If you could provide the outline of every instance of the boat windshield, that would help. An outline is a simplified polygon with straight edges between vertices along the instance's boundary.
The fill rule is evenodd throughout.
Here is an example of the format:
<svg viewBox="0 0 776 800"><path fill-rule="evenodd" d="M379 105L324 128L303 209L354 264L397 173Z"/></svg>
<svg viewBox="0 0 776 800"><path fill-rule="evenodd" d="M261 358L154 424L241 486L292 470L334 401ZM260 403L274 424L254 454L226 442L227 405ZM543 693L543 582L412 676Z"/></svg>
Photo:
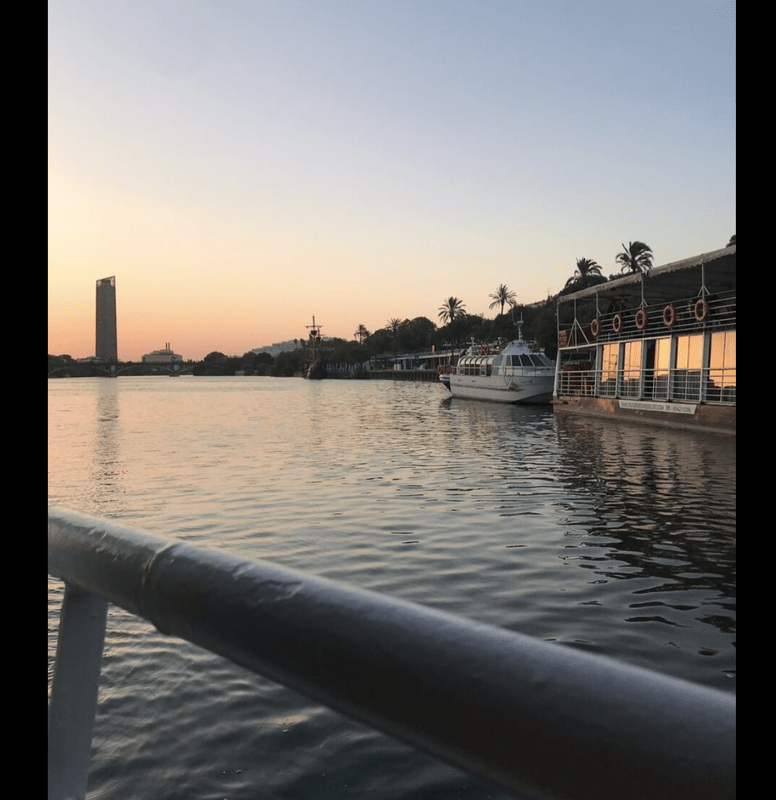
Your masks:
<svg viewBox="0 0 776 800"><path fill-rule="evenodd" d="M510 366L529 367L537 367L544 368L553 366L546 357L541 354L522 354L518 355L512 355L508 357Z"/></svg>

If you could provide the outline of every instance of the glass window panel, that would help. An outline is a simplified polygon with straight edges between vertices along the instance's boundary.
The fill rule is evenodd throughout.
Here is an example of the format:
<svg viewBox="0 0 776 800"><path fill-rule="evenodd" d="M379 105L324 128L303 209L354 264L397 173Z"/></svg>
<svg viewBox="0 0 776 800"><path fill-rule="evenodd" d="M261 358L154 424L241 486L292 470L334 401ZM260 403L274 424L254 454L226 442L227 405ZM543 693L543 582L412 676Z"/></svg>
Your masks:
<svg viewBox="0 0 776 800"><path fill-rule="evenodd" d="M599 393L603 396L615 396L616 392L616 386L617 370L619 350L619 343L603 345L601 360L601 371Z"/></svg>
<svg viewBox="0 0 776 800"><path fill-rule="evenodd" d="M712 333L710 343L710 353L706 399L710 402L735 402L736 376L736 331L731 331Z"/></svg>
<svg viewBox="0 0 776 800"><path fill-rule="evenodd" d="M677 349L674 379L674 398L678 400L687 400L698 401L700 397L703 345L703 335L695 335L691 336L682 336L677 338Z"/></svg>
<svg viewBox="0 0 776 800"><path fill-rule="evenodd" d="M671 342L670 338L663 338L655 341L654 367L652 393L653 398L658 399L668 399L668 381L670 366Z"/></svg>
<svg viewBox="0 0 776 800"><path fill-rule="evenodd" d="M680 336L677 341L677 351L676 368L688 370L700 370L702 366L703 335Z"/></svg>
<svg viewBox="0 0 776 800"><path fill-rule="evenodd" d="M641 341L625 343L624 349L621 394L624 397L639 397L639 393L641 381L641 374L642 352L643 346Z"/></svg>
<svg viewBox="0 0 776 800"><path fill-rule="evenodd" d="M668 374L670 367L670 354L671 350L670 346L671 342L669 338L660 339L655 342L655 370L656 374Z"/></svg>

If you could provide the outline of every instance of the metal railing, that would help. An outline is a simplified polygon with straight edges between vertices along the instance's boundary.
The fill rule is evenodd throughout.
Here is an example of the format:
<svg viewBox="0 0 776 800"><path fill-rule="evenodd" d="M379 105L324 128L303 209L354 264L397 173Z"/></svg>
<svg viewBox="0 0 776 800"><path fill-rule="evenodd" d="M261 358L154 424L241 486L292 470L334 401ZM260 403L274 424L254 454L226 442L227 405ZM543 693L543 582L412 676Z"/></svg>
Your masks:
<svg viewBox="0 0 776 800"><path fill-rule="evenodd" d="M656 335L681 334L689 335L717 329L731 329L736 327L736 293L732 291L703 297L698 296L680 299L668 304L647 304L631 308L604 312L597 315L598 332L594 335L591 321L583 323L575 319L569 327L558 328L558 344L560 348L571 347L648 338ZM639 321L642 327L637 326L637 314L640 310L644 315ZM698 306L703 300L707 305Z"/></svg>
<svg viewBox="0 0 776 800"><path fill-rule="evenodd" d="M85 515L50 507L48 543L49 574L66 582L49 713L49 799L84 797L108 601L153 623L162 633L177 636L298 691L330 707L520 796L606 800L701 797L705 800L735 797L735 696L500 629L272 565L161 538Z"/></svg>
<svg viewBox="0 0 776 800"><path fill-rule="evenodd" d="M727 368L692 370L674 370L657 373L653 370L620 370L616 378L603 380L595 368L559 371L557 382L557 397L567 396L646 399L651 400L672 400L682 402L702 402L710 404L729 405L736 403L736 367Z"/></svg>

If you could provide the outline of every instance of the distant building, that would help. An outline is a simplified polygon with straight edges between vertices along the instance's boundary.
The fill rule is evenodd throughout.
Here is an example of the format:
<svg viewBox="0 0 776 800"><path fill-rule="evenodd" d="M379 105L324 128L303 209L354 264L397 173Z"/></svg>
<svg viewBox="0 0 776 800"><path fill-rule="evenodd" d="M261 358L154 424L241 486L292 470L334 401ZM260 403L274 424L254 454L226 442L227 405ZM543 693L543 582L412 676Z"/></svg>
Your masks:
<svg viewBox="0 0 776 800"><path fill-rule="evenodd" d="M249 351L256 355L263 353L267 353L274 358L284 352L292 352L296 350L303 349L308 346L308 340L300 337L300 339L288 340L253 349ZM333 341L335 337L321 336L319 340L323 343L328 343Z"/></svg>
<svg viewBox="0 0 776 800"><path fill-rule="evenodd" d="M151 353L143 355L141 359L143 363L167 364L182 362L184 358L180 355L173 352L170 348L170 343L166 343L166 347L162 349L153 351Z"/></svg>
<svg viewBox="0 0 776 800"><path fill-rule="evenodd" d="M117 324L116 301L115 276L96 280L96 339L95 352L98 359L108 362L117 360Z"/></svg>
<svg viewBox="0 0 776 800"><path fill-rule="evenodd" d="M262 353L266 353L270 355L274 358L283 352L291 352L304 346L306 342L300 338L295 340L287 340L251 350L252 353L257 355Z"/></svg>

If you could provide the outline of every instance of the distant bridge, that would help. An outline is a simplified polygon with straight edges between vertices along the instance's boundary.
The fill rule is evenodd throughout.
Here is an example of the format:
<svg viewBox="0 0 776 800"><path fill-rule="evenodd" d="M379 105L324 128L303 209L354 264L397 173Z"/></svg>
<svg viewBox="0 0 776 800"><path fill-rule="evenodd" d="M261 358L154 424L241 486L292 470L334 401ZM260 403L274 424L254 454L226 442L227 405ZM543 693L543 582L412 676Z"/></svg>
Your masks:
<svg viewBox="0 0 776 800"><path fill-rule="evenodd" d="M176 375L193 374L194 368L201 363L183 365L179 363L169 364L155 364L143 362L135 362L123 364L106 364L95 362L69 362L64 364L55 365L48 368L48 377L55 377L64 373L74 373L80 376L88 375L94 377L117 377L121 375L129 375L135 373L139 375L153 375L161 373L169 375Z"/></svg>

